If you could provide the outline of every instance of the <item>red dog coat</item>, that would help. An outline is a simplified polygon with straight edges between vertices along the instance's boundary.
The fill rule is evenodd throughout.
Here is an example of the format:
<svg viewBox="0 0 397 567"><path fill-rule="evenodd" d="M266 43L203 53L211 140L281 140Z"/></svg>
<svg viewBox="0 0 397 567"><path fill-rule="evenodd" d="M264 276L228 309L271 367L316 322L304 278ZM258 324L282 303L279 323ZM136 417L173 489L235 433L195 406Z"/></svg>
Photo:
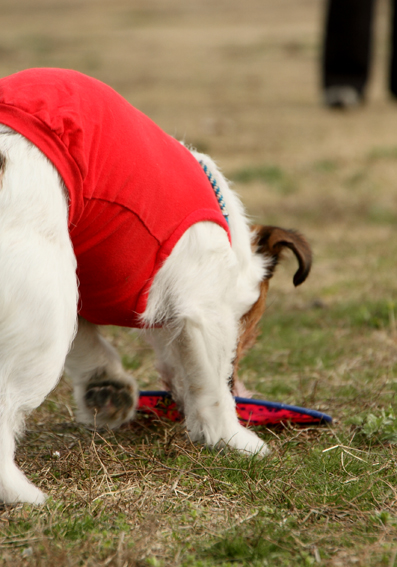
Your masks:
<svg viewBox="0 0 397 567"><path fill-rule="evenodd" d="M69 232L77 259L80 299L79 315L94 323L140 327L139 317L145 310L149 289L155 275L183 233L193 224L200 221L212 221L229 231L211 186L199 163L185 147L164 132L112 89L99 81L74 71L55 69L33 69L20 72L0 80L0 122L16 130L40 149L56 167L69 192Z"/></svg>

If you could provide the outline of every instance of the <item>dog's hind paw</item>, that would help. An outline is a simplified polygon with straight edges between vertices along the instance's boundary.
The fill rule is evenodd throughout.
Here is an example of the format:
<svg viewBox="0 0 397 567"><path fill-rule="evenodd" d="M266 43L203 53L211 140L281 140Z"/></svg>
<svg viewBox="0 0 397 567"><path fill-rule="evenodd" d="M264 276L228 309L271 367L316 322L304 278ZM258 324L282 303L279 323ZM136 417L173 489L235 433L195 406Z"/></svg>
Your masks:
<svg viewBox="0 0 397 567"><path fill-rule="evenodd" d="M98 427L108 426L114 428L132 419L134 415L137 402L137 387L133 381L127 382L101 375L92 378L88 383L84 397L84 404L89 415L85 412L82 421Z"/></svg>
<svg viewBox="0 0 397 567"><path fill-rule="evenodd" d="M26 503L38 505L45 504L46 496L41 490L28 480L22 472L13 463L10 471L6 474L3 472L0 473L0 502L6 504Z"/></svg>

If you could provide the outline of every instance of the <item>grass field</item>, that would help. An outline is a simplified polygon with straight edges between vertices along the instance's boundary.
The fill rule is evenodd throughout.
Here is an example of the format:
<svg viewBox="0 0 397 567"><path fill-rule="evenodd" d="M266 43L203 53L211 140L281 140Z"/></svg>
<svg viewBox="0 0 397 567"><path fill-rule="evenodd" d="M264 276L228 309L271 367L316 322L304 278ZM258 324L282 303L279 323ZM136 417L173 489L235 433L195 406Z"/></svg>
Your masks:
<svg viewBox="0 0 397 567"><path fill-rule="evenodd" d="M0 507L0 566L145 567L276 566L397 567L397 291L395 261L397 250L397 106L386 94L387 2L379 1L374 68L366 106L350 112L331 112L322 106L319 88L319 66L323 2L316 0L38 0L0 0L0 76L31 66L71 67L106 81L170 133L211 154L234 183L254 220L301 230L313 245L314 257L313 273L303 287L293 290L294 259L288 258L273 278L261 338L241 367L241 378L258 397L320 409L334 417L333 426L258 431L273 448L269 459L246 459L231 452L213 452L188 442L182 425L142 419L119 431L92 433L75 423L70 385L65 378L40 409L31 416L17 452L18 463L50 497L44 507ZM143 390L157 385L151 352L134 331L112 328L104 330L123 355L124 364L134 372Z"/></svg>

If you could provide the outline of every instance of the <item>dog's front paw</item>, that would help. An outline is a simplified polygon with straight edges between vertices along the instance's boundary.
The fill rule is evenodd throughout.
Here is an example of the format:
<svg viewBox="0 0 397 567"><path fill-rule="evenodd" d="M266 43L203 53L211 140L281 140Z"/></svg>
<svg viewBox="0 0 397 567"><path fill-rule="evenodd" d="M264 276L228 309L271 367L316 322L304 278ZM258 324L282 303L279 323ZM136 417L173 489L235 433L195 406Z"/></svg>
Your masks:
<svg viewBox="0 0 397 567"><path fill-rule="evenodd" d="M242 453L249 454L254 454L260 457L263 457L269 454L270 450L266 443L253 432L239 425L239 429L228 439L223 439L229 447L231 447Z"/></svg>
<svg viewBox="0 0 397 567"><path fill-rule="evenodd" d="M99 427L109 426L111 428L117 427L123 423L131 420L134 416L137 403L138 393L136 383L130 378L128 382L121 379L112 378L102 375L94 377L88 382L84 396L84 413L80 412L80 416L85 423Z"/></svg>
<svg viewBox="0 0 397 567"><path fill-rule="evenodd" d="M208 418L203 422L187 417L186 422L189 438L194 442L204 441L206 445L213 447L229 447L247 455L256 455L263 457L270 453L270 450L265 442L261 439L252 431L242 426L237 420L234 414L228 420L224 420L223 425L216 421Z"/></svg>

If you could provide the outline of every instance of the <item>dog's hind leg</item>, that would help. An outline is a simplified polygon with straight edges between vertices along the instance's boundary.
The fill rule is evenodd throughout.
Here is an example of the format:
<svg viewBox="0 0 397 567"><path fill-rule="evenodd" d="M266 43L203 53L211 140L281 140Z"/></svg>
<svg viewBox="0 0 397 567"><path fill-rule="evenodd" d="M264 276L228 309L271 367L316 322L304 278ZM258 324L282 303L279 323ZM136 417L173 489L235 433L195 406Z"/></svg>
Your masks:
<svg viewBox="0 0 397 567"><path fill-rule="evenodd" d="M39 151L20 136L10 131L2 133L0 129L0 150L5 166L1 181L0 200L0 443L0 501L11 503L17 502L42 503L45 498L43 493L26 478L14 462L15 438L22 433L25 415L41 404L45 397L55 386L62 373L65 358L73 338L76 322L77 300L76 264L67 229L67 204L64 191L56 171Z"/></svg>
<svg viewBox="0 0 397 567"><path fill-rule="evenodd" d="M266 445L256 434L240 425L237 418L234 401L228 384L233 372L233 363L239 330L239 319L246 309L245 300L237 292L239 270L233 253L224 230L212 223L200 223L190 228L181 239L157 275L150 291L148 305L144 315L147 323L155 324L163 321L163 328L157 332L155 328L149 332L149 338L153 344L159 358L159 368L185 414L187 430L192 440L202 441L211 446L228 445L242 452L267 454Z"/></svg>
<svg viewBox="0 0 397 567"><path fill-rule="evenodd" d="M138 389L134 378L124 370L119 356L115 349L101 336L98 327L79 317L78 331L66 361L66 370L72 379L74 386L74 393L78 408L77 419L86 425L100 427L108 426L114 428L132 419L135 413L138 395Z"/></svg>

